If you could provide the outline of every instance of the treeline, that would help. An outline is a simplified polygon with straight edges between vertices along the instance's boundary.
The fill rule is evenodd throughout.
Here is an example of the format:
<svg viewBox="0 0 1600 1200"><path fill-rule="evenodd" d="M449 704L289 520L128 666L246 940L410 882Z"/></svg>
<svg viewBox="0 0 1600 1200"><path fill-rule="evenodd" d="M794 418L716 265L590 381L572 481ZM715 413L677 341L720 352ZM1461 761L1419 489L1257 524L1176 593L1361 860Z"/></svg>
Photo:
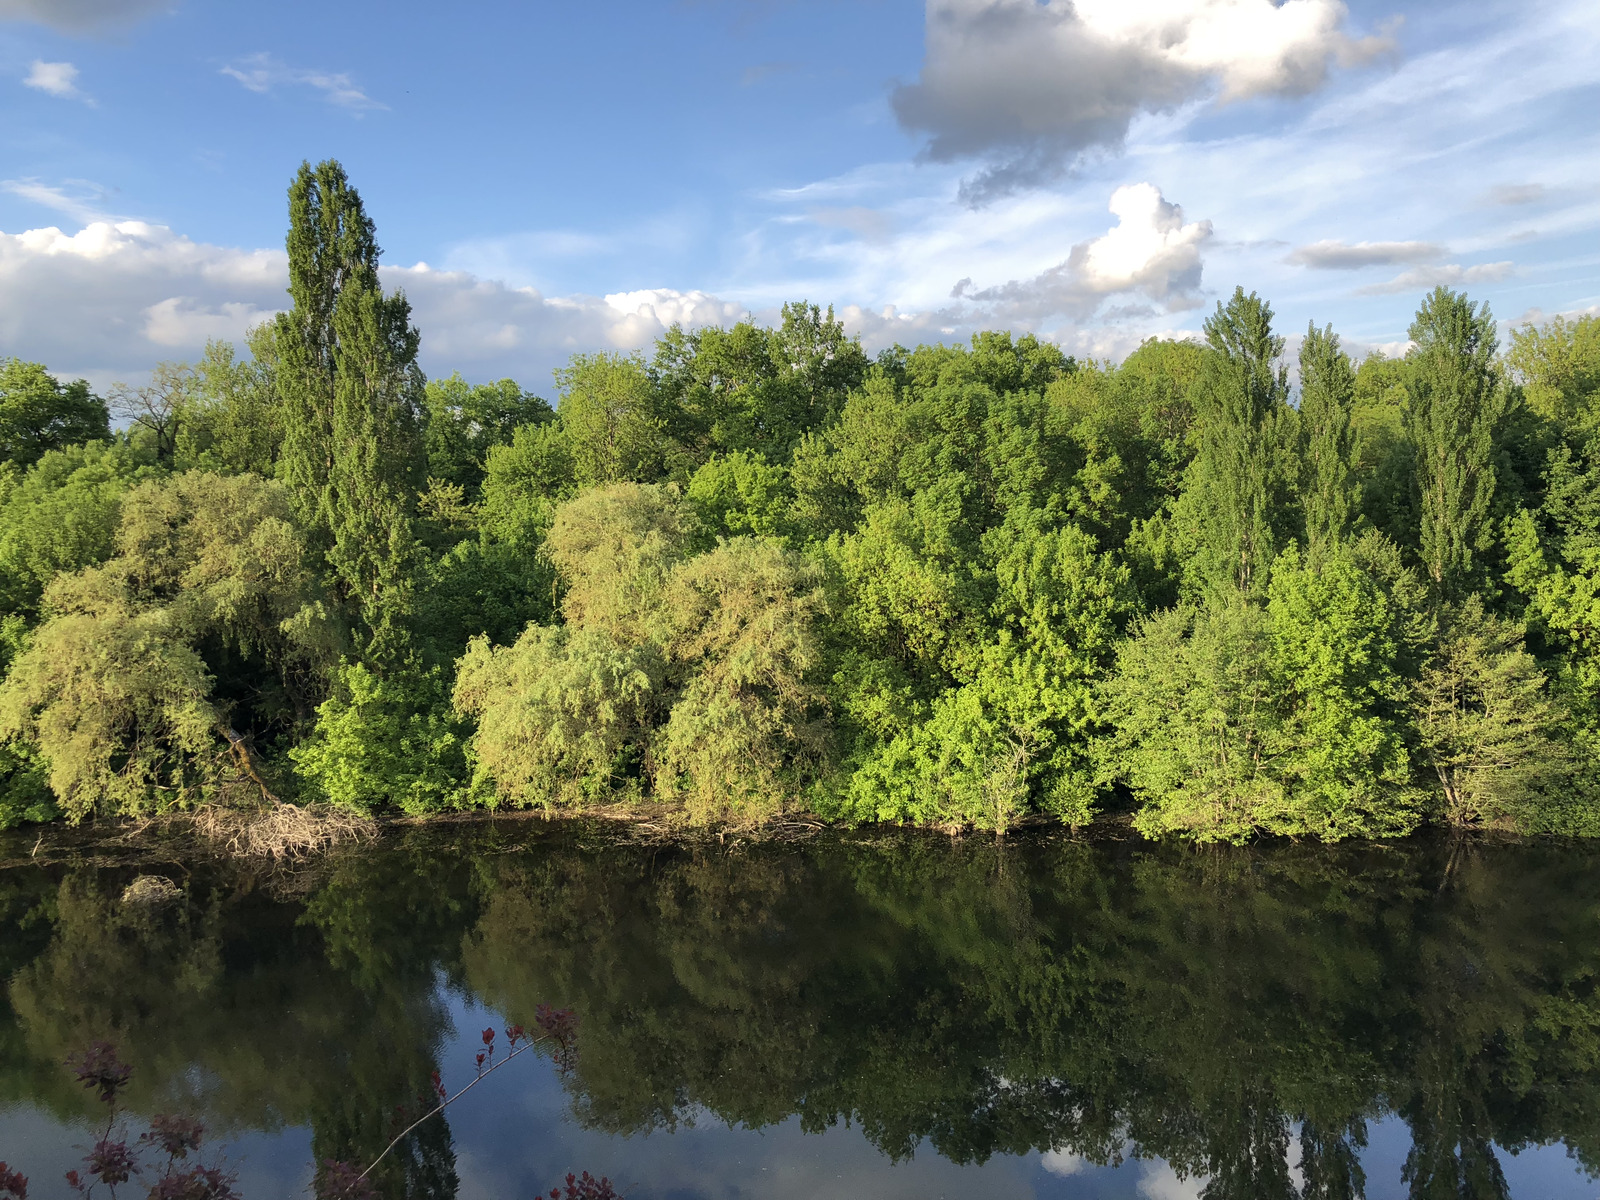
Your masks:
<svg viewBox="0 0 1600 1200"><path fill-rule="evenodd" d="M1503 354L1489 309L1442 287L1422 301L1405 358L1351 360L1330 328L1307 329L1294 386L1268 304L1240 289L1206 321L1203 342L1148 342L1119 366L1077 362L1049 344L1004 333L870 356L817 306L786 305L780 325L668 331L649 355L579 354L559 373L555 408L510 381L424 380L406 299L379 287L373 225L337 163L302 168L290 190L290 311L252 331L245 356L223 343L105 401L15 359L0 369L0 823L292 800L415 814L472 807L672 803L697 820L759 820L799 809L846 822L903 821L1003 828L1032 813L1079 825L1106 811L1131 811L1142 833L1197 838L1397 836L1426 823L1600 834L1600 419L1600 318L1519 329Z"/></svg>

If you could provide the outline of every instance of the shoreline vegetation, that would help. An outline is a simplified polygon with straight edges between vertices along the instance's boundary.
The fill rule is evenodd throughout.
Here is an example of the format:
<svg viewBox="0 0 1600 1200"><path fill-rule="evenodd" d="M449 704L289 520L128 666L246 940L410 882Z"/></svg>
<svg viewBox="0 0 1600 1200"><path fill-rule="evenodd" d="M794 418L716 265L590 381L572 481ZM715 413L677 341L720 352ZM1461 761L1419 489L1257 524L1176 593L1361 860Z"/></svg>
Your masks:
<svg viewBox="0 0 1600 1200"><path fill-rule="evenodd" d="M509 810L652 817L667 829L743 830L786 821L1004 831L1022 824L1125 825L1144 838L1213 842L1398 838L1428 827L1595 837L1600 825L1600 317L1501 330L1488 308L1442 286L1421 300L1405 357L1351 359L1332 329L1309 326L1293 352L1264 300L1239 288L1204 322L1204 341L1147 341L1121 365L1077 361L1035 336L985 331L965 345L894 346L872 357L817 305L786 304L779 325L669 330L648 354L578 354L558 373L555 406L508 380L424 379L407 300L380 287L374 225L338 163L303 166L289 189L290 309L194 364L160 363L147 386L98 395L0 351L0 826L189 820L242 853L307 850L390 822Z"/></svg>

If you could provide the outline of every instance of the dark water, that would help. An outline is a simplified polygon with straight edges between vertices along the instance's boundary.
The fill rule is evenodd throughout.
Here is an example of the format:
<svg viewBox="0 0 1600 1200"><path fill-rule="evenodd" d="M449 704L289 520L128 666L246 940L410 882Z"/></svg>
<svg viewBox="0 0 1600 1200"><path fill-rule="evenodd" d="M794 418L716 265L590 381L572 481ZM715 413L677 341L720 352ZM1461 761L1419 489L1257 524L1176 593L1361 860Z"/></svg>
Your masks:
<svg viewBox="0 0 1600 1200"><path fill-rule="evenodd" d="M250 1198L304 1195L314 1159L371 1157L438 1068L452 1087L471 1079L482 1027L532 1022L543 1001L581 1014L577 1066L563 1077L549 1058L525 1055L414 1136L380 1172L388 1196L528 1199L574 1168L608 1174L631 1197L1492 1197L1595 1200L1600 1168L1600 853L1566 844L1411 843L1405 846L1204 851L1051 837L953 841L934 836L826 836L792 845L625 846L598 832L520 822L412 832L287 874L213 863L77 856L0 841L0 978L0 1157L33 1177L33 1197L60 1195L100 1112L60 1063L94 1038L111 1038L134 1069L128 1097L133 1120L164 1110L201 1115ZM166 876L183 894L164 906L123 903L122 890L140 873Z"/></svg>

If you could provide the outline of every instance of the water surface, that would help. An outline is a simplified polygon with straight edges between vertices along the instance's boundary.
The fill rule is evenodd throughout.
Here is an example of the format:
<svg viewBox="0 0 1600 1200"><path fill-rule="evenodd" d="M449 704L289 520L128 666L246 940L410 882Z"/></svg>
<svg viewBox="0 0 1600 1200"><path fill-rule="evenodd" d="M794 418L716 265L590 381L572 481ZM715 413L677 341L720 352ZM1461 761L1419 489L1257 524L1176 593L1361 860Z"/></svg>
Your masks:
<svg viewBox="0 0 1600 1200"><path fill-rule="evenodd" d="M380 1171L386 1196L530 1199L573 1169L609 1175L629 1197L1131 1197L1502 1197L1597 1200L1600 1189L1600 854L1580 844L1422 841L1397 846L1192 849L1057 835L952 841L939 835L823 835L796 843L631 845L600 828L516 822L414 830L286 872L149 851L85 852L0 841L0 1157L31 1175L36 1197L61 1194L101 1111L60 1064L97 1037L112 1040L132 1067L130 1126L160 1110L200 1115L250 1198L304 1195L316 1160L369 1161L440 1072L452 1088L471 1079L484 1026L531 1025L541 1002L580 1013L577 1062L564 1074L549 1057L524 1056L411 1137ZM177 883L179 899L152 907L120 899L141 873Z"/></svg>

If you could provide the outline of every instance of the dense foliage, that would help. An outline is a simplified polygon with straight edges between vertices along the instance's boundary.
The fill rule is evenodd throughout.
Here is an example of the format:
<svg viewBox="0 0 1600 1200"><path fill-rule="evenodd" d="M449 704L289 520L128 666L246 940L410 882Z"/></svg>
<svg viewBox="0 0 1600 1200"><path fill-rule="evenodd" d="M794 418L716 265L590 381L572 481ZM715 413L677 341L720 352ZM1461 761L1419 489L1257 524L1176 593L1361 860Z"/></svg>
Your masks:
<svg viewBox="0 0 1600 1200"><path fill-rule="evenodd" d="M1309 327L1292 364L1268 303L1239 289L1205 322L1204 341L1147 342L1120 365L1077 362L1028 334L866 354L830 312L792 303L778 325L668 331L650 355L580 354L558 373L555 408L511 381L423 380L406 298L381 290L373 225L339 165L304 166L290 190L290 311L193 365L160 364L147 387L114 392L120 432L84 384L60 385L38 364L0 365L0 822L150 811L255 793L418 814L467 807L670 803L697 820L759 820L800 809L845 822L901 821L1001 829L1034 814L1077 825L1124 810L1144 834L1204 840L1403 835L1426 823L1600 834L1600 418L1600 318L1522 327L1502 354L1489 310L1443 287L1422 300L1405 358L1351 360L1330 328Z"/></svg>

